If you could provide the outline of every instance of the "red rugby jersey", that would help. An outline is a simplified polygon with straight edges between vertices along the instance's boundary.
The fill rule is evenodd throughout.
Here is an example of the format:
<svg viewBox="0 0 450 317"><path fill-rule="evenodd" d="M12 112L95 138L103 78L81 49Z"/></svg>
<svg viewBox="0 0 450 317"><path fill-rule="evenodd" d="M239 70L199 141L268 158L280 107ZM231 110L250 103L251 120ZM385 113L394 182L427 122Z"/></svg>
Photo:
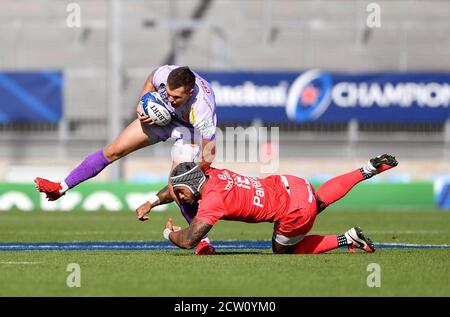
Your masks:
<svg viewBox="0 0 450 317"><path fill-rule="evenodd" d="M232 220L252 223L277 221L280 217L289 207L290 198L284 185L279 175L273 175L265 178L247 177L226 169L221 169L209 168L205 173L209 178L203 189L196 218L213 226L219 220Z"/></svg>

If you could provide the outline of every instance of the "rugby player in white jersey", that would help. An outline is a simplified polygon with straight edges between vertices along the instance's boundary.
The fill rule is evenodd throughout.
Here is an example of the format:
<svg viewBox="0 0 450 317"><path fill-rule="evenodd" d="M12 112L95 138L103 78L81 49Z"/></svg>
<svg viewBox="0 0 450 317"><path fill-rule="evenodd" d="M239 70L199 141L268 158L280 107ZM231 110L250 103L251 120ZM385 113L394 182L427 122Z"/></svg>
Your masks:
<svg viewBox="0 0 450 317"><path fill-rule="evenodd" d="M146 93L157 91L164 100L172 118L171 122L165 126L159 126L154 123L151 118L143 113L142 107L138 104L137 109L137 119L130 123L112 143L86 157L81 164L71 171L64 180L55 182L38 177L34 180L38 191L45 193L48 200L55 201L73 187L95 176L111 163L135 151L148 146L171 139L175 141L172 150L172 168L184 161L197 161L200 167L206 170L213 161L215 152L215 136L217 120L215 107L216 107L214 94L209 83L187 67L181 67L173 65L164 65L154 70L148 77L141 93L141 99ZM149 209L170 197L170 187L165 187L156 195L151 197L146 205L139 207ZM197 254L214 254L214 249L206 236L197 247ZM187 208L181 208L183 214L189 223L194 218L195 214ZM143 216L140 220L148 220L148 216Z"/></svg>

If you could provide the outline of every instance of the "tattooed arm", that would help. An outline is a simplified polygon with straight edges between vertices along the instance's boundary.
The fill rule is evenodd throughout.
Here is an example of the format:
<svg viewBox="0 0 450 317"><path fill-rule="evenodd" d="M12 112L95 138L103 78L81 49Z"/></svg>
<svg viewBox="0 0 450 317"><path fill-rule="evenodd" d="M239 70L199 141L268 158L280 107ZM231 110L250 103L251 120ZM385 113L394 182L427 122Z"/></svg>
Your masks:
<svg viewBox="0 0 450 317"><path fill-rule="evenodd" d="M172 219L169 219L166 225L166 229L172 230L168 236L169 240L176 245L181 248L187 249L191 249L197 245L200 241L210 230L212 226L205 222L194 218L189 227L178 231L173 231Z"/></svg>

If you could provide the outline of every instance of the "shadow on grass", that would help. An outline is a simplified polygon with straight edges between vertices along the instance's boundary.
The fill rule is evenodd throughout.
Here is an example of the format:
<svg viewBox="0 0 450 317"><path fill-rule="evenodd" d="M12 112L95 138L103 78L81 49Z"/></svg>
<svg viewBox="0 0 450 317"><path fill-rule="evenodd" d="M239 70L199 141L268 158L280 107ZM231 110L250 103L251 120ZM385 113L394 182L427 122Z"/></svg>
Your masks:
<svg viewBox="0 0 450 317"><path fill-rule="evenodd" d="M270 252L270 253L262 251L220 251L215 253L217 254L215 255L251 255L255 254L262 255L271 255L274 253Z"/></svg>

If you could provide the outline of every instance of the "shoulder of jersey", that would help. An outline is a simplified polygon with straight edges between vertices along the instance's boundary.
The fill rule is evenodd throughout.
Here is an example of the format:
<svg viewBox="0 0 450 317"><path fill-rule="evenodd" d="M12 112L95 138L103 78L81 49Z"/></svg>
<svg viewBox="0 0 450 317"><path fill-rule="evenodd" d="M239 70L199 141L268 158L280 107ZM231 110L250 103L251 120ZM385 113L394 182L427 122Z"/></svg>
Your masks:
<svg viewBox="0 0 450 317"><path fill-rule="evenodd" d="M205 81L204 79L199 76L196 76L196 80L199 82L200 86L204 92L208 95L211 95L211 89Z"/></svg>

